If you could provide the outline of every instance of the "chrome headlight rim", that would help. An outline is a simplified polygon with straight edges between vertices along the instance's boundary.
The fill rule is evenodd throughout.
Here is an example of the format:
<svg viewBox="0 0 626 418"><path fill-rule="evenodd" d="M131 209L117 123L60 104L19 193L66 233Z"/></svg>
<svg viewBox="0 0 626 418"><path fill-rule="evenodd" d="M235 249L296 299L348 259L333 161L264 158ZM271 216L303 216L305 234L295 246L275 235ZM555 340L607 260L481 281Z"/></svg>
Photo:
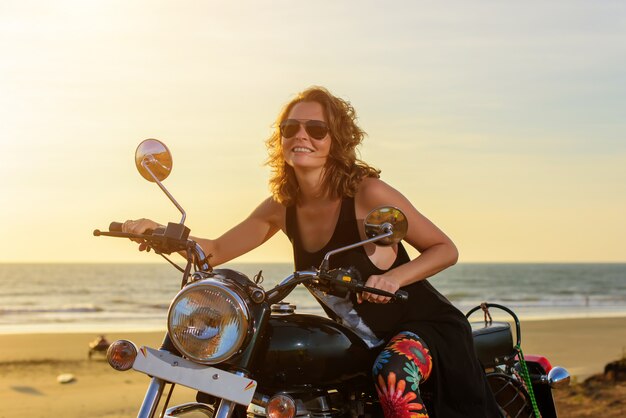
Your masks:
<svg viewBox="0 0 626 418"><path fill-rule="evenodd" d="M244 292L233 284L214 278L208 278L188 285L181 289L171 302L168 310L167 323L167 329L169 337L175 347L181 355L195 362L208 365L218 364L228 360L238 353L250 334L251 317L248 305L245 301ZM228 296L235 305L241 319L243 332L238 333L236 341L227 353L207 359L196 356L185 349L184 345L180 342L171 328L172 317L175 307L179 301L189 293L198 290L198 288L217 288Z"/></svg>

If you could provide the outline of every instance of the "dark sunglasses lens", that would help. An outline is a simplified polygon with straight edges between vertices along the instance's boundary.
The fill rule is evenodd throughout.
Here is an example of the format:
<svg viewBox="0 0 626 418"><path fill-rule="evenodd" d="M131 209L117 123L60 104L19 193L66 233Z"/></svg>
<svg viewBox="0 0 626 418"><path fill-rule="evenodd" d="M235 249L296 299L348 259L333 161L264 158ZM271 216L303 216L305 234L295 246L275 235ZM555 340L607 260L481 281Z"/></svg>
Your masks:
<svg viewBox="0 0 626 418"><path fill-rule="evenodd" d="M300 124L298 121L294 120L286 120L281 123L280 128L281 135L285 138L290 138L292 137L298 132Z"/></svg>
<svg viewBox="0 0 626 418"><path fill-rule="evenodd" d="M313 138L319 140L323 139L328 133L328 128L324 122L320 121L307 121L305 124L305 129L308 134Z"/></svg>

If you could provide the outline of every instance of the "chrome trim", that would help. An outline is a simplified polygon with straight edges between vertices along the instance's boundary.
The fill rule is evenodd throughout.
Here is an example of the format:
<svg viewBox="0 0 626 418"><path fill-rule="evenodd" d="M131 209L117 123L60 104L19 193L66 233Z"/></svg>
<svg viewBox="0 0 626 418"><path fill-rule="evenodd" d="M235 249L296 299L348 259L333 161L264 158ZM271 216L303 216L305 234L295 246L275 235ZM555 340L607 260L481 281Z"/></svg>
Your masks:
<svg viewBox="0 0 626 418"><path fill-rule="evenodd" d="M360 247L366 244L378 241L382 239L393 235L393 230L388 230L384 233L357 243L353 244L330 251L324 256L320 269L325 270L329 268L329 257L338 253L353 249L354 248ZM388 228L387 223L382 226Z"/></svg>
<svg viewBox="0 0 626 418"><path fill-rule="evenodd" d="M318 273L315 271L298 271L300 272L293 273L288 276L280 282L279 286L281 286L287 284L292 281L296 279L309 278L314 278L318 277Z"/></svg>
<svg viewBox="0 0 626 418"><path fill-rule="evenodd" d="M201 403L191 402L171 407L167 409L165 413L164 418L175 418L183 414L191 412L200 412L211 418L214 416L214 410L211 406Z"/></svg>
<svg viewBox="0 0 626 418"><path fill-rule="evenodd" d="M161 379L157 378L152 378L147 390L139 412L138 413L137 418L153 418L157 408L165 385L165 381Z"/></svg>
<svg viewBox="0 0 626 418"><path fill-rule="evenodd" d="M564 368L558 366L554 366L548 374L548 382L553 389L560 389L569 386L571 377L568 371Z"/></svg>
<svg viewBox="0 0 626 418"><path fill-rule="evenodd" d="M219 403L218 408L215 414L214 418L229 418L234 411L234 409L237 405L236 403L231 401L227 401L222 398ZM248 374L238 371L233 373L239 376L246 377ZM254 395L253 398L254 400Z"/></svg>
<svg viewBox="0 0 626 418"><path fill-rule="evenodd" d="M196 264L199 270L208 272L212 271L212 268L208 262L206 259L206 256L202 247L197 243L195 243L194 252L195 250L196 260ZM204 262L200 264L202 260L206 260Z"/></svg>
<svg viewBox="0 0 626 418"><path fill-rule="evenodd" d="M222 399L219 404L218 408L215 414L214 418L229 418L232 414L234 411L234 407L238 405L234 402L232 402L226 401Z"/></svg>
<svg viewBox="0 0 626 418"><path fill-rule="evenodd" d="M186 212L163 185L159 179L155 176L147 165L150 164L160 164L153 155L150 154L142 160L141 164L150 174L156 183L176 207L181 212L182 216L180 224L184 224L186 217Z"/></svg>
<svg viewBox="0 0 626 418"><path fill-rule="evenodd" d="M257 391L256 391L254 395L253 396L252 403L261 407L265 408L270 398L269 396L262 394Z"/></svg>

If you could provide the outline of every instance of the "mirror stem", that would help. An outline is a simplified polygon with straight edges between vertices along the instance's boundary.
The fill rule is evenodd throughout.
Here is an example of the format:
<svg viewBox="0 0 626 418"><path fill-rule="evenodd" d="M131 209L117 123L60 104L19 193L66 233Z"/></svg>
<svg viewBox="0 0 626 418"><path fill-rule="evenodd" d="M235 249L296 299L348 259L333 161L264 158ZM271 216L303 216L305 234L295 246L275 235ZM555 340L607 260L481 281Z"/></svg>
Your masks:
<svg viewBox="0 0 626 418"><path fill-rule="evenodd" d="M320 268L321 272L329 269L329 259L332 255L355 248L362 246L369 243L375 242L384 238L391 236L393 232L386 224L384 227L385 232L383 234L375 236L366 240L353 244L330 251L326 254L321 264Z"/></svg>
<svg viewBox="0 0 626 418"><path fill-rule="evenodd" d="M153 174L152 170L148 166L148 164L159 164L159 162L151 155L145 157L141 164L146 170L161 189L168 197L171 201L178 209L181 212L182 216L180 224L184 224L186 217L186 213L184 210L162 184L157 177Z"/></svg>

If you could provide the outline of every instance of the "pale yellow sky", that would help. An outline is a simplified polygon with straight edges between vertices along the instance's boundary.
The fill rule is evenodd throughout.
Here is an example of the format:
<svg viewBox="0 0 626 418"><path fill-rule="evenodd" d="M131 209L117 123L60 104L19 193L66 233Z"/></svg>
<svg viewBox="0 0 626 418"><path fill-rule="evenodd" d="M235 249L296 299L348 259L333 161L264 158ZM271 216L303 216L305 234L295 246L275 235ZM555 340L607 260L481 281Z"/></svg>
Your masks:
<svg viewBox="0 0 626 418"><path fill-rule="evenodd" d="M268 193L264 142L279 108L298 91L317 83L352 102L368 135L361 157L383 170L383 179L404 193L425 214L452 237L460 249L462 262L626 262L626 72L626 5L622 2L557 1L510 4L489 1L453 2L400 1L392 8L370 1L319 1L313 6L291 2L120 1L39 1L4 1L0 7L0 219L1 225L0 262L158 262L154 255L139 254L129 242L91 237L92 229L106 227L110 221L147 216L162 222L179 220L179 214L160 191L135 173L133 151L142 138L156 137L167 143L174 155L174 171L165 184L187 210L192 234L215 237L249 213ZM285 237L277 237L240 261L291 261L291 250Z"/></svg>

